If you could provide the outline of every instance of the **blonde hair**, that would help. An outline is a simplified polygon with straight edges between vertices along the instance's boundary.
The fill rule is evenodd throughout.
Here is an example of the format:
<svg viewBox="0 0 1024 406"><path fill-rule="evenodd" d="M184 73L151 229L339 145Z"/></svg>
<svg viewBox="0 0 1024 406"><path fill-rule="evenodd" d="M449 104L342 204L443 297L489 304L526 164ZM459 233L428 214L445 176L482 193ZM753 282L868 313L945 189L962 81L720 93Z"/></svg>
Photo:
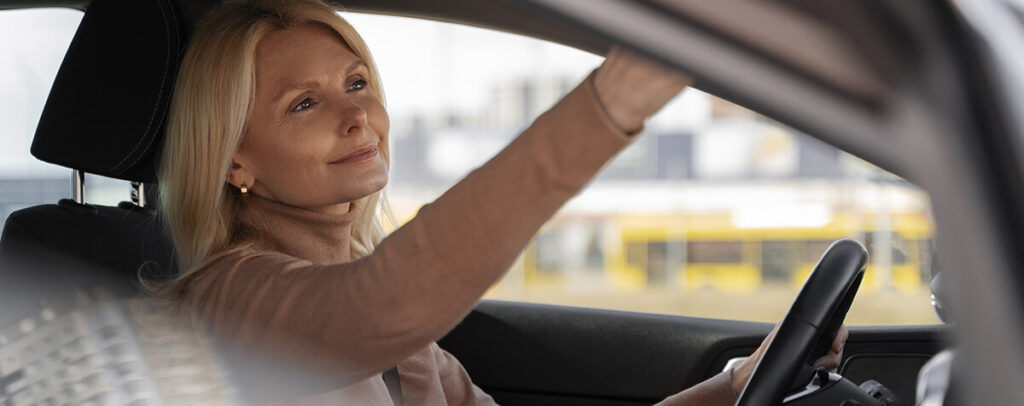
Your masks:
<svg viewBox="0 0 1024 406"><path fill-rule="evenodd" d="M256 50L259 43L268 33L305 24L317 24L333 30L368 67L370 87L383 103L384 97L378 71L368 48L355 29L337 14L338 10L319 0L253 0L228 2L216 9L199 24L186 51L176 82L158 176L160 186L162 211L176 249L180 273L172 281L146 286L152 296L173 300L181 297L186 280L207 260L217 253L243 248L248 242L237 239L240 229L236 221L241 198L237 191L226 183L229 167L246 131L255 95ZM368 255L386 234L377 214L378 208L389 214L382 190L356 201L361 212L353 222L350 253L353 259Z"/></svg>

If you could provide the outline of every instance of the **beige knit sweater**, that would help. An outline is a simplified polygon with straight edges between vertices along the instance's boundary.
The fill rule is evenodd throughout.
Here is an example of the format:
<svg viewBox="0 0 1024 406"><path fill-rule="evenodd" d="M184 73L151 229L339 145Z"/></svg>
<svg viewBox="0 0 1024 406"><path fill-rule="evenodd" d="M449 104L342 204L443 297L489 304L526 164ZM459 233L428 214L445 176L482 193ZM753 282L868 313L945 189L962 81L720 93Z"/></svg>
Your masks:
<svg viewBox="0 0 1024 406"><path fill-rule="evenodd" d="M233 352L260 359L241 369L259 375L262 369L303 372L277 374L308 385L266 379L256 400L267 403L392 405L380 373L397 364L405 405L492 405L493 400L473 384L457 360L434 343L454 327L505 272L541 225L575 194L631 139L608 120L596 97L591 76L493 158L422 209L417 216L385 239L370 256L354 260L348 256L351 222L359 206L344 215L326 215L249 195L239 220L256 236L256 246L219 254L208 261L189 282L184 304L191 314ZM736 400L727 374L722 374L665 401L690 405L731 405Z"/></svg>

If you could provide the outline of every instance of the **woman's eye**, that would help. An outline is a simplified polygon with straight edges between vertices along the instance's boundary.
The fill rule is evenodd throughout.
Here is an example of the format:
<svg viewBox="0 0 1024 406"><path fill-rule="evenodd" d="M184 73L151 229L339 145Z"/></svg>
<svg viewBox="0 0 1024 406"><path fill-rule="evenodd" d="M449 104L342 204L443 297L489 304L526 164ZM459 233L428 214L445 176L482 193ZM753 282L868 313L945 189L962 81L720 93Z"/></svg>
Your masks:
<svg viewBox="0 0 1024 406"><path fill-rule="evenodd" d="M293 113L294 112L302 111L308 109L314 105L315 104L311 98L305 98L292 109Z"/></svg>
<svg viewBox="0 0 1024 406"><path fill-rule="evenodd" d="M355 91L364 89L367 85L368 84L366 80L364 79L360 79L356 81L351 85L350 86L348 90L351 91Z"/></svg>

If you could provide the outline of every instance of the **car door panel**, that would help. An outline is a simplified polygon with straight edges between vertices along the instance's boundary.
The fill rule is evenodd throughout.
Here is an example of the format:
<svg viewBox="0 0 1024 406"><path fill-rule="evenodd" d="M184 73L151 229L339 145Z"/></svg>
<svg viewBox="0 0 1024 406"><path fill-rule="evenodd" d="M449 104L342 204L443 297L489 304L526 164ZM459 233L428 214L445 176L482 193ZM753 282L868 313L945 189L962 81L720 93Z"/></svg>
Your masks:
<svg viewBox="0 0 1024 406"><path fill-rule="evenodd" d="M948 328L942 324L934 326L888 326L851 328L851 337L844 351L844 357L839 371L844 377L857 384L861 384L870 379L881 383L895 394L901 405L913 405L918 371L931 357L945 347Z"/></svg>
<svg viewBox="0 0 1024 406"><path fill-rule="evenodd" d="M767 323L734 321L498 301L484 301L439 343L461 361L476 384L492 395L500 404L559 404L616 405L649 404L696 384L721 371L729 359L745 356L755 349L773 326ZM942 346L943 326L915 326L911 327L852 327L840 373L848 370L854 383L875 379L900 391L898 395L913 397L912 386L919 367Z"/></svg>
<svg viewBox="0 0 1024 406"><path fill-rule="evenodd" d="M650 402L693 385L712 375L720 354L741 354L751 351L772 326L765 323L741 323L718 320L509 302L483 301L460 325L441 341L441 345L456 356L465 366L476 383L484 389L497 392L540 393Z"/></svg>

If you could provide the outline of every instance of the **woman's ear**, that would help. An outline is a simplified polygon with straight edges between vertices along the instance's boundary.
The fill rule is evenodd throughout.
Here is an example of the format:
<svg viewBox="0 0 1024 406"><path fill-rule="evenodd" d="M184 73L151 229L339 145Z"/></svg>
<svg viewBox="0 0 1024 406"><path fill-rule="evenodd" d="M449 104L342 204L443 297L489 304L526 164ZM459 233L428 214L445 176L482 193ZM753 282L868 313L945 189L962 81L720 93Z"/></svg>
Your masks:
<svg viewBox="0 0 1024 406"><path fill-rule="evenodd" d="M255 177L249 169L247 165L243 164L242 161L237 154L232 161L227 177L226 181L237 188L244 186L251 189L255 182Z"/></svg>

